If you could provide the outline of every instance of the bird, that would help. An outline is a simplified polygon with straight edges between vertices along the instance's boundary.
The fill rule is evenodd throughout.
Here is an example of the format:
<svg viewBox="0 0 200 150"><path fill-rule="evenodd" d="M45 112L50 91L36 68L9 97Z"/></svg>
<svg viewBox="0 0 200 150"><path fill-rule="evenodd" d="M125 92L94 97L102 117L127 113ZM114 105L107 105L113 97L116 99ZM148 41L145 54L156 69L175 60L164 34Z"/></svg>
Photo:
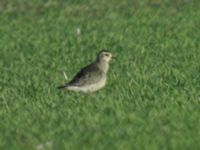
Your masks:
<svg viewBox="0 0 200 150"><path fill-rule="evenodd" d="M66 89L70 91L88 93L92 93L101 89L106 85L107 75L109 68L109 64L112 59L113 56L111 52L107 50L104 49L99 52L98 53L95 60L90 64L83 68L73 77L71 81L63 85L56 87L59 89Z"/></svg>

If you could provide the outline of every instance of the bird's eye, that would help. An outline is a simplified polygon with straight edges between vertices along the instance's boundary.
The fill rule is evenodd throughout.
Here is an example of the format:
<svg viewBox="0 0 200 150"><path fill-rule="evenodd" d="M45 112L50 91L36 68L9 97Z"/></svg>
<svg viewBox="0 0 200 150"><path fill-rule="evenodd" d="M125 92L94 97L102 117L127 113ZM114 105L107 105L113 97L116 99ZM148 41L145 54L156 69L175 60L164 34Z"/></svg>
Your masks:
<svg viewBox="0 0 200 150"><path fill-rule="evenodd" d="M108 55L110 54L105 54L106 57L110 56Z"/></svg>

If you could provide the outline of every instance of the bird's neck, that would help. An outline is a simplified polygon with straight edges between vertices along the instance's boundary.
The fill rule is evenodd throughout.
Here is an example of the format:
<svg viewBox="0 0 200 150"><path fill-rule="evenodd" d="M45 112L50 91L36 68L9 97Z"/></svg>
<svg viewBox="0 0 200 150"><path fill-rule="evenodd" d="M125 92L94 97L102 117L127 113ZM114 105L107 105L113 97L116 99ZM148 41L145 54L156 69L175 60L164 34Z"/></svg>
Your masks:
<svg viewBox="0 0 200 150"><path fill-rule="evenodd" d="M107 73L109 68L109 63L105 61L98 61L98 65L99 69L105 73Z"/></svg>

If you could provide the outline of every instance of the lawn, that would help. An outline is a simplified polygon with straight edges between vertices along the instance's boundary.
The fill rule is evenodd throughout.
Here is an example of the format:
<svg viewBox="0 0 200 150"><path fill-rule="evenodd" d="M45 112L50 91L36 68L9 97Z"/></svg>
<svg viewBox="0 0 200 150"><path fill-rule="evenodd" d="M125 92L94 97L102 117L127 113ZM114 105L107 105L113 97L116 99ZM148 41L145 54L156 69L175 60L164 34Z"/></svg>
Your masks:
<svg viewBox="0 0 200 150"><path fill-rule="evenodd" d="M200 0L109 0L81 0L68 1L60 0L0 0L0 150L72 150L87 149L102 150L200 150L200 41ZM109 49L118 59L111 61L107 84L105 88L93 94L85 94L62 91L55 88L59 85L66 82L62 72L65 71L69 79L82 67L94 60L97 52L104 48Z"/></svg>

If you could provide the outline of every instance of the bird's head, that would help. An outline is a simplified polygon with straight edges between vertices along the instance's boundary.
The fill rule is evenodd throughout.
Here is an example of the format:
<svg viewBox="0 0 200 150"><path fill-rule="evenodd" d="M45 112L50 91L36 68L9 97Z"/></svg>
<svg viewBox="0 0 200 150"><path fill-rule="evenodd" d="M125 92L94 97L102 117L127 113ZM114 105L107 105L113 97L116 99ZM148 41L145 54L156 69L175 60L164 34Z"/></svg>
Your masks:
<svg viewBox="0 0 200 150"><path fill-rule="evenodd" d="M98 53L97 58L101 63L102 61L105 62L109 63L111 61L112 57L112 56L111 52L110 52L106 50L102 50Z"/></svg>

